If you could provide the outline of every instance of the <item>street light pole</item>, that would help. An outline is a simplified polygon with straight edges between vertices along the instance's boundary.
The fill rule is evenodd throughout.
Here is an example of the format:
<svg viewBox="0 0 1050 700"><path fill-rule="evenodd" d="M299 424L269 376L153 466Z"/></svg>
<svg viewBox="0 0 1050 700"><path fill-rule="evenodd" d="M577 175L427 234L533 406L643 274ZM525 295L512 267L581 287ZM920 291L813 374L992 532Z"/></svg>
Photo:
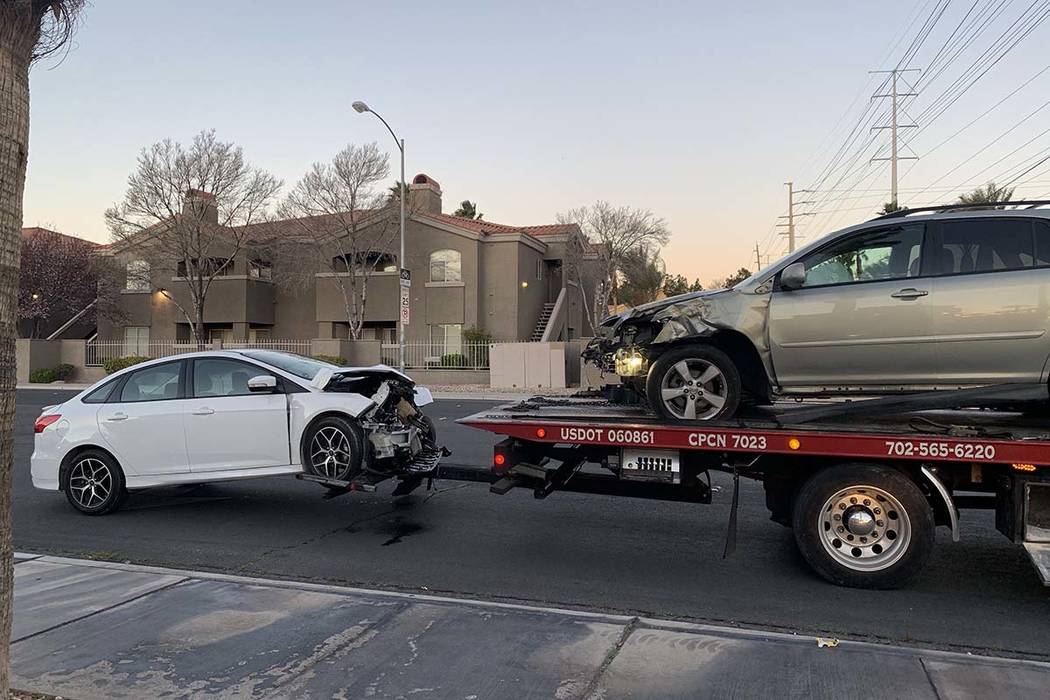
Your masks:
<svg viewBox="0 0 1050 700"><path fill-rule="evenodd" d="M355 101L352 105L353 109L359 113L370 112L380 120L387 129L393 138L400 151L400 240L399 269L406 269L405 256L405 235L406 217L405 212L407 193L407 187L405 177L405 144L404 139L399 139L390 126L383 117L369 108L365 102ZM398 353L398 369L403 373L405 369L405 325L401 320L401 312L399 306L398 319L399 334Z"/></svg>

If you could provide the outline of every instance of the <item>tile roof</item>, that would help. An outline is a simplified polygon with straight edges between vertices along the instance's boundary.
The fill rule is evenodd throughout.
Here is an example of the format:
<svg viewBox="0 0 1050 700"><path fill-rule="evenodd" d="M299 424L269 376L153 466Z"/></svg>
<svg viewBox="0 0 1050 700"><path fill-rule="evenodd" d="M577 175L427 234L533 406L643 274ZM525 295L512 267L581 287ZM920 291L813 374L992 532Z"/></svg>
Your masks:
<svg viewBox="0 0 1050 700"><path fill-rule="evenodd" d="M41 227L22 227L21 232L22 238L31 238L37 235L44 234L55 235L87 245L94 248L103 247L102 244L75 236L65 234Z"/></svg>
<svg viewBox="0 0 1050 700"><path fill-rule="evenodd" d="M564 235L578 230L578 226L574 224L555 224L528 226L515 226L479 219L472 219L447 214L423 213L418 212L414 215L438 220L479 233L505 233L518 232L540 237L556 235Z"/></svg>

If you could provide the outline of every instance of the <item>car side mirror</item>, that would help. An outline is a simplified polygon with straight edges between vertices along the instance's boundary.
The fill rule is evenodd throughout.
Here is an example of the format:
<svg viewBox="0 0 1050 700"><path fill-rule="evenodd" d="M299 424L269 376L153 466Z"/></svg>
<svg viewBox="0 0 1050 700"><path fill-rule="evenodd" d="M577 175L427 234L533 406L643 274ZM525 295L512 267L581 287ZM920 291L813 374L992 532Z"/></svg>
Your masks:
<svg viewBox="0 0 1050 700"><path fill-rule="evenodd" d="M259 375L248 380L248 387L249 391L255 393L271 393L275 391L277 387L277 378L271 375Z"/></svg>
<svg viewBox="0 0 1050 700"><path fill-rule="evenodd" d="M782 271L780 277L780 285L782 289L789 290L793 290L798 289L804 286L806 278L806 272L805 265L801 262L795 262L785 267Z"/></svg>

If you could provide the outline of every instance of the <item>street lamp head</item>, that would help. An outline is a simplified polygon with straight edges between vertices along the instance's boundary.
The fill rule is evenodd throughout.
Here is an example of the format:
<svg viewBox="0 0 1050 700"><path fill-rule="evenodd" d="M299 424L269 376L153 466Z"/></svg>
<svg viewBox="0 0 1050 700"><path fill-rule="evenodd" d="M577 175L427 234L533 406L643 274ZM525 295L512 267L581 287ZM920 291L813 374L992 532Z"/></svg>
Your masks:
<svg viewBox="0 0 1050 700"><path fill-rule="evenodd" d="M359 101L354 101L352 104L352 108L359 113L369 112L370 110L366 103Z"/></svg>

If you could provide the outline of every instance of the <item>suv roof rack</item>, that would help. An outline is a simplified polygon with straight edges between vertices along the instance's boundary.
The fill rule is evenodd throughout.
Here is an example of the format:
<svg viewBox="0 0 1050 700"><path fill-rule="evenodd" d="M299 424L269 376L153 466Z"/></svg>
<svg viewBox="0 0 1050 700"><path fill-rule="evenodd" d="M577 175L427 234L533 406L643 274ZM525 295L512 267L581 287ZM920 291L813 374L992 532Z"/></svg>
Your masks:
<svg viewBox="0 0 1050 700"><path fill-rule="evenodd" d="M871 220L879 220L903 217L914 213L925 212L936 212L960 210L986 210L990 208L995 208L1011 206L1024 206L1031 208L1050 205L1050 200L1020 200L1014 201L991 202L976 204L959 203L933 206L910 208L904 208L885 214L876 217Z"/></svg>

